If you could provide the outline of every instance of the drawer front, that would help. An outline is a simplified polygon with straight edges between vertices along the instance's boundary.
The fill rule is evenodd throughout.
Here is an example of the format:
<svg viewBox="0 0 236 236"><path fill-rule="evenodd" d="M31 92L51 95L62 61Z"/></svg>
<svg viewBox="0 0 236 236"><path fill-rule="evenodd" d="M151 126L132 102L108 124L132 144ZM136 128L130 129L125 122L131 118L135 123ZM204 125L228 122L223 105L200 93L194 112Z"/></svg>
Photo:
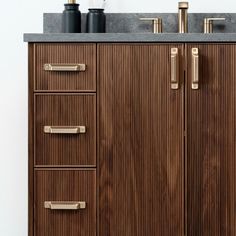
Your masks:
<svg viewBox="0 0 236 236"><path fill-rule="evenodd" d="M96 96L93 94L80 95L70 94L36 94L35 97L35 122L35 166L55 166L62 165L69 166L73 165L80 166L96 166Z"/></svg>
<svg viewBox="0 0 236 236"><path fill-rule="evenodd" d="M34 192L35 196L34 200L35 210L34 214L35 230L35 236L96 236L96 170L35 170L35 185Z"/></svg>
<svg viewBox="0 0 236 236"><path fill-rule="evenodd" d="M96 91L96 44L72 44L67 43L61 44L52 43L48 44L42 43L44 44L35 44L34 52L35 54L35 76L34 87L35 91ZM75 66L79 64L79 66Z"/></svg>

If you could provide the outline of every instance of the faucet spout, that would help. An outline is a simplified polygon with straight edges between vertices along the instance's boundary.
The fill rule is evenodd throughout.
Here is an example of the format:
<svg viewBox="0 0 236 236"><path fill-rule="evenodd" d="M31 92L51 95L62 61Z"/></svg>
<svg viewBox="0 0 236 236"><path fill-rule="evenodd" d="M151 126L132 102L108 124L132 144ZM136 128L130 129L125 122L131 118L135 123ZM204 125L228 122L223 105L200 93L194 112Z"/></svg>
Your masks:
<svg viewBox="0 0 236 236"><path fill-rule="evenodd" d="M178 5L178 9L179 9L178 13L179 29L179 33L187 33L188 31L188 13L189 3L187 2L179 2Z"/></svg>

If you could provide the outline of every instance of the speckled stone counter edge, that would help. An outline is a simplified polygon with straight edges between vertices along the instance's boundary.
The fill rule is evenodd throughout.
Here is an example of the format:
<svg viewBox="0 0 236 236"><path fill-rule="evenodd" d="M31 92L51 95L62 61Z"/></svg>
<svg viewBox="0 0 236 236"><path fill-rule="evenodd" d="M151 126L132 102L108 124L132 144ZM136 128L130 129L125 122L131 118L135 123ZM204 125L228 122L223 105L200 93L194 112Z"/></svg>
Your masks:
<svg viewBox="0 0 236 236"><path fill-rule="evenodd" d="M56 34L24 34L24 42L102 42L133 42L151 42L149 43L161 42L165 43L172 42L236 42L236 33L227 33L229 34L222 33L208 34L196 33L182 34L174 33L152 34L144 34L136 33L138 34L130 33L118 33L96 34L63 34L60 33Z"/></svg>

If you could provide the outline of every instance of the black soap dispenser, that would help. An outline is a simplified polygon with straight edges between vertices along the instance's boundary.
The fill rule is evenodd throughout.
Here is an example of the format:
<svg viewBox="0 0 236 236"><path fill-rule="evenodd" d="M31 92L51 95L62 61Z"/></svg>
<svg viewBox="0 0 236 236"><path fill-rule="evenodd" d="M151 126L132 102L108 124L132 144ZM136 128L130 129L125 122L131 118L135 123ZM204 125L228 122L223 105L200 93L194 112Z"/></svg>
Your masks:
<svg viewBox="0 0 236 236"><path fill-rule="evenodd" d="M88 14L87 13L86 31L88 33L105 33L106 31L106 16L103 8L90 8Z"/></svg>
<svg viewBox="0 0 236 236"><path fill-rule="evenodd" d="M69 3L65 4L64 3L65 9L63 12L63 32L66 33L81 33L81 13L79 10L79 4L76 3L76 0L68 0L68 2Z"/></svg>

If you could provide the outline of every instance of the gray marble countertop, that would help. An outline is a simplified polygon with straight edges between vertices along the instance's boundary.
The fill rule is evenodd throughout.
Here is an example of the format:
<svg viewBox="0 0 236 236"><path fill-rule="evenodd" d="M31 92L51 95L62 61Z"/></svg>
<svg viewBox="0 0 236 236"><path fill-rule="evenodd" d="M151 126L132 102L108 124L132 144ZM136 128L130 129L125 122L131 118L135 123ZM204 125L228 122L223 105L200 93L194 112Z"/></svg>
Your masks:
<svg viewBox="0 0 236 236"><path fill-rule="evenodd" d="M93 43L99 42L103 43L108 42L153 42L151 43L160 42L236 42L236 33L215 33L211 34L195 33L180 34L178 33L164 33L160 34L144 33L116 33L94 34L88 34L84 33L78 34L51 33L46 34L42 33L36 34L34 33L24 34L24 42L95 42Z"/></svg>

